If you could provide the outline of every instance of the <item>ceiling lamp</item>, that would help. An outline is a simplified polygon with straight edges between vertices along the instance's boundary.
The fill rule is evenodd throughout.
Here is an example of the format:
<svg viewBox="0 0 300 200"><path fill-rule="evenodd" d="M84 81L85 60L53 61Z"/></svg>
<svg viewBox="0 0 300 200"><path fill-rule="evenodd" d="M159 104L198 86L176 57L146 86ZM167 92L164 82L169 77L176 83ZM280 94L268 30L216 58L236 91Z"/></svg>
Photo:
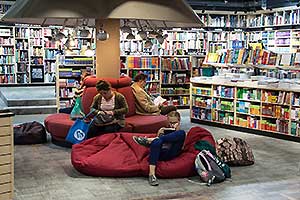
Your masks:
<svg viewBox="0 0 300 200"><path fill-rule="evenodd" d="M145 48L151 48L153 45L153 43L148 39L145 43Z"/></svg>
<svg viewBox="0 0 300 200"><path fill-rule="evenodd" d="M66 41L65 46L68 48L74 48L75 46L75 41L72 35L71 37L71 34L68 34L68 39Z"/></svg>
<svg viewBox="0 0 300 200"><path fill-rule="evenodd" d="M124 25L119 29L124 33L131 33L132 32L131 28L127 25L127 20L124 20Z"/></svg>
<svg viewBox="0 0 300 200"><path fill-rule="evenodd" d="M126 38L128 40L132 40L136 39L134 35L131 33L129 33Z"/></svg>
<svg viewBox="0 0 300 200"><path fill-rule="evenodd" d="M88 26L95 26L95 19L132 19L149 20L156 27L164 27L162 21L165 21L169 27L195 27L193 28L204 26L200 19L188 3L184 0L145 0L141 1L131 0L110 0L108 4L106 0L91 0L93 1L81 0L72 1L68 0L17 0L15 4L6 12L2 20L6 22L13 22L29 24L39 24L44 26L53 25L63 25L65 19L67 19L66 26L70 27L78 24L77 19L88 19Z"/></svg>
<svg viewBox="0 0 300 200"><path fill-rule="evenodd" d="M89 37L90 33L90 31L85 27L81 30L80 31L80 37Z"/></svg>
<svg viewBox="0 0 300 200"><path fill-rule="evenodd" d="M164 39L167 39L168 38L168 34L167 33L163 35Z"/></svg>
<svg viewBox="0 0 300 200"><path fill-rule="evenodd" d="M142 40L146 40L147 38L147 32L143 30L143 26L141 24L140 20L137 20L137 24L140 29L139 30L137 34L139 35Z"/></svg>
<svg viewBox="0 0 300 200"><path fill-rule="evenodd" d="M61 30L55 29L54 32L54 36L52 37L55 41L59 41L66 38L66 36Z"/></svg>
<svg viewBox="0 0 300 200"><path fill-rule="evenodd" d="M147 37L147 33L141 29L140 32L139 30L137 34L142 38L140 39L145 40Z"/></svg>
<svg viewBox="0 0 300 200"><path fill-rule="evenodd" d="M158 34L156 31L153 30L149 32L148 37L151 38L156 38Z"/></svg>
<svg viewBox="0 0 300 200"><path fill-rule="evenodd" d="M106 31L101 28L100 28L96 36L96 39L101 41L105 41L105 40L109 39L109 35Z"/></svg>
<svg viewBox="0 0 300 200"><path fill-rule="evenodd" d="M163 43L165 39L160 33L159 36L158 34L156 38L157 40L160 44L164 44Z"/></svg>
<svg viewBox="0 0 300 200"><path fill-rule="evenodd" d="M89 37L90 35L90 30L89 32L87 25L88 27L88 20L87 19L83 19L82 24L83 29L79 31L81 32L80 33L79 36L82 37Z"/></svg>

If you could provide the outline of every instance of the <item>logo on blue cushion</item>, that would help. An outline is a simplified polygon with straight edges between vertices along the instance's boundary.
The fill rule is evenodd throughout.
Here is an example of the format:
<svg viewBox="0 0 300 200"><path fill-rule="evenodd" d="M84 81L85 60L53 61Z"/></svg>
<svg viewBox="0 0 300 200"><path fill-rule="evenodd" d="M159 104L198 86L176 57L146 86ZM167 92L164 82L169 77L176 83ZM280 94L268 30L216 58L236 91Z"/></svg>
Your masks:
<svg viewBox="0 0 300 200"><path fill-rule="evenodd" d="M77 129L74 134L74 136L77 140L82 141L80 140L84 140L85 136L85 134L81 129Z"/></svg>

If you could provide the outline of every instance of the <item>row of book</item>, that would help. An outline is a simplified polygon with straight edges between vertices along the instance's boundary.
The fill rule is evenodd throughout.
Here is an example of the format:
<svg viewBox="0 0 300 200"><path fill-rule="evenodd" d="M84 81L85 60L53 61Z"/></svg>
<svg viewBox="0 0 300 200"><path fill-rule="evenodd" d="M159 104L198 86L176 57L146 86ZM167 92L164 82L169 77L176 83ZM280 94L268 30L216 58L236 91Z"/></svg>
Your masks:
<svg viewBox="0 0 300 200"><path fill-rule="evenodd" d="M0 56L0 64L13 64L13 56Z"/></svg>
<svg viewBox="0 0 300 200"><path fill-rule="evenodd" d="M262 105L262 116L275 117L273 118L289 119L289 108L284 108L280 106L276 105Z"/></svg>
<svg viewBox="0 0 300 200"><path fill-rule="evenodd" d="M205 61L207 63L212 63L235 64L251 64L258 65L260 64L265 65L288 66L296 66L300 65L300 53L289 53L279 54L263 49L255 48L257 49L249 49L243 48L241 49L233 49L221 50L220 52L216 53L210 53L206 56Z"/></svg>
<svg viewBox="0 0 300 200"><path fill-rule="evenodd" d="M288 126L289 128L288 123L287 121L275 120L276 121L272 120L268 120L264 119L265 120L261 120L261 130L271 131L283 133L288 134Z"/></svg>
<svg viewBox="0 0 300 200"><path fill-rule="evenodd" d="M128 57L127 58L127 68L131 69L134 68L158 68L159 66L159 57L138 57L130 56Z"/></svg>
<svg viewBox="0 0 300 200"><path fill-rule="evenodd" d="M12 47L0 47L0 53L1 55L14 54L14 48Z"/></svg>
<svg viewBox="0 0 300 200"><path fill-rule="evenodd" d="M191 63L189 59L190 58L163 58L162 61L161 70L187 70L191 69Z"/></svg>
<svg viewBox="0 0 300 200"><path fill-rule="evenodd" d="M218 86L217 85L216 90L215 88L213 92L214 96L223 97L230 98L234 98L235 88L232 87Z"/></svg>
<svg viewBox="0 0 300 200"><path fill-rule="evenodd" d="M261 109L260 105L256 105L249 102L239 101L236 104L236 111L240 113L244 113L254 115L260 115L260 109Z"/></svg>
<svg viewBox="0 0 300 200"><path fill-rule="evenodd" d="M238 99L251 100L256 100L260 101L261 98L261 94L259 90L255 89L239 88L237 90L237 97Z"/></svg>
<svg viewBox="0 0 300 200"><path fill-rule="evenodd" d="M259 129L260 127L260 120L255 117L251 116L246 116L246 118L240 117L236 117L236 125L248 128L255 129Z"/></svg>
<svg viewBox="0 0 300 200"><path fill-rule="evenodd" d="M71 68L61 68L63 69L59 69L59 76L62 77L80 77L81 75L81 70L74 70Z"/></svg>
<svg viewBox="0 0 300 200"><path fill-rule="evenodd" d="M182 106L188 106L190 103L189 97L183 97L179 96L175 99L174 97L168 97L168 100L163 104L166 105Z"/></svg>
<svg viewBox="0 0 300 200"><path fill-rule="evenodd" d="M298 8L297 10L285 11L279 12L263 15L257 15L248 19L248 25L251 27L265 26L284 25L288 25L293 24L291 25L299 24L300 22L300 11Z"/></svg>
<svg viewBox="0 0 300 200"><path fill-rule="evenodd" d="M150 94L151 94L155 95L159 93L159 87L160 89L159 84L160 83L154 82L149 82L151 83L147 83L145 87L145 90Z"/></svg>
<svg viewBox="0 0 300 200"><path fill-rule="evenodd" d="M142 70L144 71L134 70L129 70L128 74L130 78L131 77L132 79L136 78L134 77L141 73L145 74L147 76L147 80L145 81L159 81L159 72L155 70L148 71Z"/></svg>
<svg viewBox="0 0 300 200"><path fill-rule="evenodd" d="M13 69L15 69L13 65L1 65L0 68L0 74L10 74L15 73L15 70Z"/></svg>
<svg viewBox="0 0 300 200"><path fill-rule="evenodd" d="M264 102L273 103L289 105L290 103L290 96L289 92L281 91L264 91L262 94L262 96L261 101Z"/></svg>
<svg viewBox="0 0 300 200"><path fill-rule="evenodd" d="M165 72L162 72L161 75L161 80L163 84L178 84L189 83L190 79L190 76L186 75L188 74L177 73L173 73L173 74Z"/></svg>
<svg viewBox="0 0 300 200"><path fill-rule="evenodd" d="M64 88L60 88L59 92L60 91L59 97L60 96L62 98L72 98L74 96L75 92L75 88L70 88L62 87Z"/></svg>
<svg viewBox="0 0 300 200"><path fill-rule="evenodd" d="M79 83L78 84L78 80L74 79L59 79L59 87L77 87Z"/></svg>
<svg viewBox="0 0 300 200"><path fill-rule="evenodd" d="M0 83L15 83L15 75L13 74L8 74L4 75L0 75Z"/></svg>
<svg viewBox="0 0 300 200"><path fill-rule="evenodd" d="M291 125L291 134L295 136L300 136L300 124L295 122L292 122Z"/></svg>
<svg viewBox="0 0 300 200"><path fill-rule="evenodd" d="M292 120L296 120L299 121L300 119L300 108L293 108L295 109L291 109L291 118Z"/></svg>
<svg viewBox="0 0 300 200"><path fill-rule="evenodd" d="M164 95L168 95L172 94L170 95L179 94L177 95L185 94L189 94L189 88L184 88L180 87L178 88L161 88L161 94Z"/></svg>

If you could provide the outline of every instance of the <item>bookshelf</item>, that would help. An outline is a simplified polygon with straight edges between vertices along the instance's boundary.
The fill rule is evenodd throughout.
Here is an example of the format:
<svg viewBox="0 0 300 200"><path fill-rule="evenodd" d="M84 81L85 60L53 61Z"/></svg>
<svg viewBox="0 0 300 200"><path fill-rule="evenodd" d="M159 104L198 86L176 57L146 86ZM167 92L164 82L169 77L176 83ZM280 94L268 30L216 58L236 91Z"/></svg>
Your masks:
<svg viewBox="0 0 300 200"><path fill-rule="evenodd" d="M32 83L36 82L40 82L44 83L44 50L43 29L40 27L30 27L29 30L29 50L30 58L29 56L30 70L30 82Z"/></svg>
<svg viewBox="0 0 300 200"><path fill-rule="evenodd" d="M73 96L74 96L75 88L78 87L82 71L86 70L88 68L94 69L94 57L90 57L79 55L59 55L61 56L57 56L56 65L57 65L56 80L57 81L56 85L57 101L58 109L61 108L69 107L71 105Z"/></svg>
<svg viewBox="0 0 300 200"><path fill-rule="evenodd" d="M62 42L53 40L52 38L53 34L53 29L49 28L43 28L44 46L44 66L45 82L55 82L56 61L56 56L60 54L61 54L62 44L63 46Z"/></svg>
<svg viewBox="0 0 300 200"><path fill-rule="evenodd" d="M12 27L0 27L0 71L0 84L5 83L14 83L16 80L16 72L14 64L15 57L14 34L14 28Z"/></svg>
<svg viewBox="0 0 300 200"><path fill-rule="evenodd" d="M188 108L190 102L189 91L191 72L191 65L190 56L161 56L161 96L167 99L166 104L170 105L174 105L180 108Z"/></svg>
<svg viewBox="0 0 300 200"><path fill-rule="evenodd" d="M15 53L16 69L17 79L17 83L29 83L30 79L30 73L29 63L30 59L29 52L29 29L26 27L15 27Z"/></svg>
<svg viewBox="0 0 300 200"><path fill-rule="evenodd" d="M146 56L128 56L124 59L126 59L125 69L123 69L123 73L127 73L130 78L134 79L134 77L140 73L142 73L146 74L148 78L147 81L145 88L148 93L154 96L156 96L160 94L160 63L161 61L159 56L150 56L144 55Z"/></svg>
<svg viewBox="0 0 300 200"><path fill-rule="evenodd" d="M209 124L214 124L225 125L229 128L245 128L241 130L255 130L270 133L269 135L274 136L283 135L293 139L300 137L299 130L299 94L299 87L283 88L265 85L259 85L258 82L249 81L241 82L234 82L210 79L191 78L191 104L190 108L191 114L191 121L198 123L209 122Z"/></svg>
<svg viewBox="0 0 300 200"><path fill-rule="evenodd" d="M178 30L174 29L176 30L165 30L163 34L164 35L169 35L161 46L161 50L159 55L205 55L207 46L207 32L203 30Z"/></svg>

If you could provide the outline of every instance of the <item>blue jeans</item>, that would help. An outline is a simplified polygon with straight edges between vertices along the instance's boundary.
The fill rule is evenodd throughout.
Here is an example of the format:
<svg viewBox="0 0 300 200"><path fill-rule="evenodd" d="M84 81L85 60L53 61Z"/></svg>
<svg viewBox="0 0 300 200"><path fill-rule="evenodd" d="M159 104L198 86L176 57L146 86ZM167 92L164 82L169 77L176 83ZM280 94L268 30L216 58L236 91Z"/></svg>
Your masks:
<svg viewBox="0 0 300 200"><path fill-rule="evenodd" d="M163 161L171 160L180 154L183 146L184 145L185 137L186 136L185 131L181 130L180 130L161 136L158 138L153 140L150 146L150 150L149 163L151 165L156 165L158 160ZM165 149L164 145L165 146L167 147Z"/></svg>

